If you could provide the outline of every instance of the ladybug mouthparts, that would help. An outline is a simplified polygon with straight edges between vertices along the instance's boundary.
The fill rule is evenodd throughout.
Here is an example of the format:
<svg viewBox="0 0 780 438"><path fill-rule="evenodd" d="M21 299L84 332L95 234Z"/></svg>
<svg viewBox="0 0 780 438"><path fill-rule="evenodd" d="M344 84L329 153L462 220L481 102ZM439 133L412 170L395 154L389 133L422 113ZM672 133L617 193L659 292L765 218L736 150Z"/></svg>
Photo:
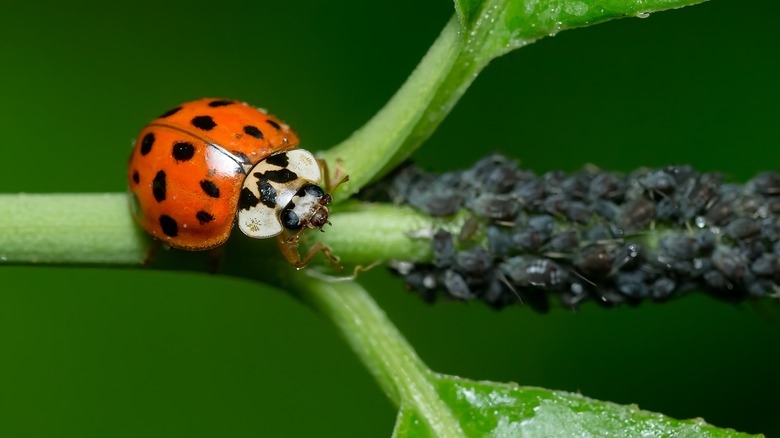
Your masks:
<svg viewBox="0 0 780 438"><path fill-rule="evenodd" d="M299 189L288 205L282 211L280 217L283 226L289 230L299 230L303 228L316 228L322 231L322 227L326 224L331 224L328 220L329 211L327 205L332 201L332 197L324 192L319 186L311 183L307 183Z"/></svg>
<svg viewBox="0 0 780 438"><path fill-rule="evenodd" d="M323 231L322 229L325 224L332 225L328 220L329 214L329 210L327 206L331 201L332 203L332 198L330 194L326 194L321 198L319 200L319 204L314 207L311 218L308 221L307 227L312 228L317 228L321 231Z"/></svg>

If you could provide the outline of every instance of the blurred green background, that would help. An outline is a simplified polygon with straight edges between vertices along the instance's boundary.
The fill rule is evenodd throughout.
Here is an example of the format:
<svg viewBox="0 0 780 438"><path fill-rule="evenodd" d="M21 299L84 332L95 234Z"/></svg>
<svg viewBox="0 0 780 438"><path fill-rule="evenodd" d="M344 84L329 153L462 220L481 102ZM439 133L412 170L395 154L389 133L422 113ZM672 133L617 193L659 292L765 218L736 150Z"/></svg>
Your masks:
<svg viewBox="0 0 780 438"><path fill-rule="evenodd" d="M401 84L453 12L451 1L146 2L4 2L0 11L0 124L2 135L1 192L124 192L125 165L134 137L146 122L174 104L205 96L238 98L270 109L296 128L310 150L330 147L365 122ZM0 269L0 437L273 436L389 436L396 412L326 320L282 293L244 281L203 275L136 270L6 266ZM685 162L740 182L763 170L779 170L780 62L779 3L716 0L700 6L561 33L496 60L481 75L447 120L415 157L424 167L438 172L465 166L493 150L521 159L523 166L540 173L551 169L576 170L589 161L612 171ZM605 310L590 303L574 314L560 309L543 316L521 307L494 312L482 305L444 302L428 306L379 268L360 278L433 370L465 376L566 390L684 418L701 417L716 425L780 436L777 414L780 309L772 302L729 304L698 296L632 308Z"/></svg>

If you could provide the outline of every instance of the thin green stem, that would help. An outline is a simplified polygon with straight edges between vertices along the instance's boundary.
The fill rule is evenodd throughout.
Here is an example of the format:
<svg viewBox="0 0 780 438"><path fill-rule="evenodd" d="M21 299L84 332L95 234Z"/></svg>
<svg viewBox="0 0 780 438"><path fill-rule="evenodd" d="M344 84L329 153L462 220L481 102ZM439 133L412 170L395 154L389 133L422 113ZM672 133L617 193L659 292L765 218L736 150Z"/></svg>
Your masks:
<svg viewBox="0 0 780 438"><path fill-rule="evenodd" d="M433 436L454 437L464 436L456 418L437 392L433 382L435 376L422 361L411 346L365 290L354 281L332 282L298 276L294 284L295 290L299 291L300 297L328 316L340 330L353 350L360 358L391 400L397 406L412 409L427 422Z"/></svg>
<svg viewBox="0 0 780 438"><path fill-rule="evenodd" d="M337 201L348 198L374 179L409 155L414 148L427 138L449 111L435 109L442 85L447 83L447 79L463 47L462 27L455 16L447 24L428 52L401 88L381 110L365 125L337 146L320 154L334 168L341 165L350 176L350 182L336 193ZM449 96L454 103L459 96Z"/></svg>

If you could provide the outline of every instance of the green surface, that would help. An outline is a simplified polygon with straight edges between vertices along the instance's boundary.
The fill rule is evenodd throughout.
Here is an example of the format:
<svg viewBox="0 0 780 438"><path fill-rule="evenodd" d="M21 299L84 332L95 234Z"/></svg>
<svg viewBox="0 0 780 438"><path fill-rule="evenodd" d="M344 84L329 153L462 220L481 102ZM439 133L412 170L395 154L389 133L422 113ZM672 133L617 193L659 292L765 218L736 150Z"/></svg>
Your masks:
<svg viewBox="0 0 780 438"><path fill-rule="evenodd" d="M220 4L193 3L111 6L109 10L74 3L5 7L0 42L3 66L0 111L6 167L0 177L3 192L90 192L123 190L125 161L133 137L149 118L177 102L207 95L235 97L270 108L293 125L314 150L340 141L379 108L414 66L452 13L449 1L420 7L416 2L377 4ZM0 363L0 435L17 436L194 436L280 434L384 435L393 428L394 410L327 323L290 298L246 282L190 274L4 267L0 272L0 344L6 347ZM776 6L759 2L743 13L733 10L737 3L717 1L693 8L564 33L493 62L417 157L424 166L440 171L463 165L494 149L520 158L532 170L574 169L589 161L611 170L685 162L744 181L759 170L776 168L777 35L772 34ZM627 403L681 418L699 416L716 425L777 435L771 407L779 383L775 381L778 309L765 303L735 307L696 296L668 304L607 311L589 305L576 315L560 311L540 317L521 307L496 313L477 305L445 304L425 306L380 271L363 275L366 284L429 365L445 373L581 392L595 398Z"/></svg>
<svg viewBox="0 0 780 438"><path fill-rule="evenodd" d="M699 420L675 420L658 414L640 410L635 406L621 406L593 400L578 394L492 382L476 382L450 376L437 376L437 391L461 420L464 436L514 437L597 437L606 436L629 437L688 437L692 438L729 437L744 437L749 436L730 430L718 429ZM396 427L395 437L451 436L443 434L432 434L423 427L423 421L411 410L402 410Z"/></svg>

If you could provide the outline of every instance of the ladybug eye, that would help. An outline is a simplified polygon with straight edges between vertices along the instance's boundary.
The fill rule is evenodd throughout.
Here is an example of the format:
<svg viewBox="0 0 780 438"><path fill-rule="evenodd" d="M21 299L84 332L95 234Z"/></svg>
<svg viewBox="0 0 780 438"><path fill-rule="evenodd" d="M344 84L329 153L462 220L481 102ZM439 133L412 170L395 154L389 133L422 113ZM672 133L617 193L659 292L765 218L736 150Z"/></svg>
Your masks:
<svg viewBox="0 0 780 438"><path fill-rule="evenodd" d="M300 197L304 197L308 195L318 198L322 198L325 195L323 190L319 186L312 184L306 184L300 188L297 193L296 196Z"/></svg>
<svg viewBox="0 0 780 438"><path fill-rule="evenodd" d="M283 226L288 229L292 230L296 230L301 228L301 224L299 216L294 211L290 210L284 210L281 214L281 221Z"/></svg>

